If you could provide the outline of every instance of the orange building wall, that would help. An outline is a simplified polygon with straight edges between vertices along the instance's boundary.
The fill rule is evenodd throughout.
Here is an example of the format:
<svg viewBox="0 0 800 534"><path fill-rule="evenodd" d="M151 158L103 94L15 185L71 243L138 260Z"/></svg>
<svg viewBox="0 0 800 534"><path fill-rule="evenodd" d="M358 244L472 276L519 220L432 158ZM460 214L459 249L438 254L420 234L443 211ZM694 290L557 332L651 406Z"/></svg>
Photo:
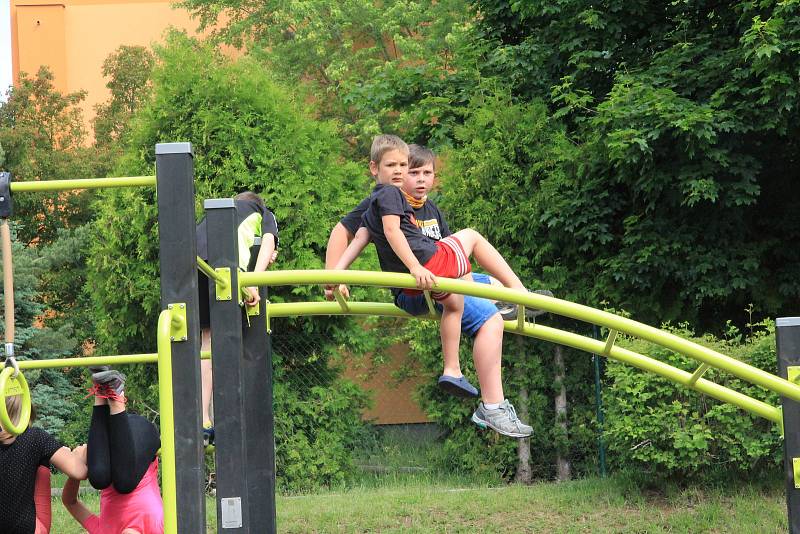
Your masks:
<svg viewBox="0 0 800 534"><path fill-rule="evenodd" d="M369 361L361 361L357 363L352 361L346 362L345 376L370 393L373 401L373 406L364 412L364 419L372 421L378 424L399 424L428 423L429 419L412 397L417 386L425 380L435 380L435 377L421 373L399 382L393 377L393 373L399 369L404 368L410 363L408 359L408 347L404 345L392 345L384 355L387 361L383 364L374 369Z"/></svg>
<svg viewBox="0 0 800 534"><path fill-rule="evenodd" d="M11 0L12 66L15 85L19 80L20 71L34 75L41 65L48 65L55 75L55 87L62 92L88 91L82 107L87 129L91 133L91 120L94 116L94 106L107 100L110 96L102 70L102 62L121 45L138 45L150 47L153 43L161 41L165 30L170 26L185 30L190 34L196 34L197 25L185 10L173 9L171 2L160 0L66 0L59 2L48 0Z"/></svg>

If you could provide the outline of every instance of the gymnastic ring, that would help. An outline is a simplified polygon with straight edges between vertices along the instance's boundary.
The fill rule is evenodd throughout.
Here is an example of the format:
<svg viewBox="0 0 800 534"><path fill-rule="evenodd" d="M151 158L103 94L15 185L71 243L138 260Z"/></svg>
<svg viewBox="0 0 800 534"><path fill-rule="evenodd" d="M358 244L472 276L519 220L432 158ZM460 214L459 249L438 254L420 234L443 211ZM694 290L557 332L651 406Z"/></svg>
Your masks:
<svg viewBox="0 0 800 534"><path fill-rule="evenodd" d="M10 367L6 367L0 373L0 427L13 435L18 435L23 433L28 427L30 421L31 409L31 404L30 391L26 380L21 371L13 378L14 368ZM19 420L16 425L10 419L6 405L5 398L13 395L22 395L22 405Z"/></svg>

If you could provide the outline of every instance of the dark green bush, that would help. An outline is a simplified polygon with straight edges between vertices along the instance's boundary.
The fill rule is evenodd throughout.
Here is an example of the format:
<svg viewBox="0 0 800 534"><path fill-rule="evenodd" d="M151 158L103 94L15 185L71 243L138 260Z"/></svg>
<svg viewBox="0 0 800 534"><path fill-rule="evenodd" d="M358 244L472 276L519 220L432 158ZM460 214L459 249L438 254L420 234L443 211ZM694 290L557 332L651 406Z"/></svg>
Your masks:
<svg viewBox="0 0 800 534"><path fill-rule="evenodd" d="M782 462L780 431L774 424L729 404L725 404L650 373L646 373L625 364L609 361L606 375L608 384L604 391L606 410L606 435L609 445L609 459L614 468L640 471L654 477L701 478L705 473L723 471L754 475L765 468L777 466ZM773 374L777 371L775 348L774 327L766 323L744 340L734 328L732 338L719 340L710 336L693 339L693 333L685 327L666 327L672 332ZM691 372L699 366L699 362L647 342L626 340L620 343L629 349ZM704 374L705 378L775 406L779 405L778 396L724 372L711 369Z"/></svg>
<svg viewBox="0 0 800 534"><path fill-rule="evenodd" d="M172 34L157 52L158 62L153 74L153 96L133 121L118 175L153 174L155 143L185 141L193 143L198 209L203 198L228 197L247 188L259 192L276 215L280 230L278 269L321 268L329 230L360 197L367 178L361 168L342 159L343 146L334 123L316 121L305 114L302 105L291 98L291 91L276 84L268 73L246 57L233 62L210 47L179 34ZM276 440L278 447L278 467L284 489L306 489L342 480L351 465L345 453L352 447L352 434L362 425L358 417L365 398L334 372L327 372L310 388L289 387L293 371L314 360L320 368L327 369L327 357L334 352L336 333L350 327L350 321L320 318L312 321L282 319L272 324L286 339L315 340L322 346L312 354L290 351L276 363ZM89 278L98 328L97 337L102 353L152 352L155 345L155 328L159 310L158 235L154 190L146 189L104 192L96 205L97 217L89 260ZM128 367L129 382L128 393L139 410L157 406L156 367ZM293 288L278 288L270 293L270 300L321 298L320 288L304 286ZM356 347L361 330L354 328L346 331Z"/></svg>

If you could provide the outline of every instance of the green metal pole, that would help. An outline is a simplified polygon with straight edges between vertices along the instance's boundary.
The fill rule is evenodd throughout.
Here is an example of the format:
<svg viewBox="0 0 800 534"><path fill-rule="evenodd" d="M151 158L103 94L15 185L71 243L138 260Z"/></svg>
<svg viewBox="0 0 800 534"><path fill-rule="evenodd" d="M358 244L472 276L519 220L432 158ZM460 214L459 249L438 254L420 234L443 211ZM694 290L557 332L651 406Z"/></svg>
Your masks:
<svg viewBox="0 0 800 534"><path fill-rule="evenodd" d="M604 441L604 416L602 404L602 387L600 374L601 368L600 355L594 354L593 356L595 387L596 414L598 429L598 450L599 470L601 478L606 478L607 474L606 469L606 453ZM593 332L595 339L599 339L599 328L594 325Z"/></svg>
<svg viewBox="0 0 800 534"><path fill-rule="evenodd" d="M172 362L171 342L170 338L172 314L171 310L163 310L159 316L157 332L159 397L161 448L162 488L164 515L165 534L177 534L177 500L176 467L174 432L174 420Z"/></svg>
<svg viewBox="0 0 800 534"><path fill-rule="evenodd" d="M22 192L35 192L58 191L88 189L130 187L153 186L156 184L155 176L140 176L136 177L100 178L42 181L12 182L10 188L13 193Z"/></svg>
<svg viewBox="0 0 800 534"><path fill-rule="evenodd" d="M800 402L800 386L735 359L674 335L626 318L582 305L534 293L525 293L511 289L446 278L437 278L437 290L515 303L588 322L650 341L732 374L750 382ZM415 279L409 274L382 272L327 270L299 270L295 271L274 271L255 273L241 273L238 283L243 286L313 284L353 284L386 287L416 288Z"/></svg>

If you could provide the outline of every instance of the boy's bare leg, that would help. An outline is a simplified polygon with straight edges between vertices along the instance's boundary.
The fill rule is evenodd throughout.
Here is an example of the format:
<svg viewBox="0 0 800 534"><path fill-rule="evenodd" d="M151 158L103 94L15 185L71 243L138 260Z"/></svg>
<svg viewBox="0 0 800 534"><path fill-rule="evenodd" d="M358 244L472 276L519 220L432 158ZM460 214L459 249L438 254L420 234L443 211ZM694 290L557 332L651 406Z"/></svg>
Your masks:
<svg viewBox="0 0 800 534"><path fill-rule="evenodd" d="M440 332L442 344L444 367L443 374L458 378L463 376L460 368L459 351L461 332L461 320L463 312L464 302L463 295L451 294L442 303L443 309L440 327Z"/></svg>
<svg viewBox="0 0 800 534"><path fill-rule="evenodd" d="M491 404L504 402L504 395L501 377L501 367L503 332L503 321L499 314L495 314L492 318L485 322L474 338L473 356L480 387L482 402Z"/></svg>
<svg viewBox="0 0 800 534"><path fill-rule="evenodd" d="M203 424L211 423L210 410L213 389L212 360L201 360L201 383L202 381L201 394ZM201 351L209 351L211 348L211 333L210 329L201 329Z"/></svg>
<svg viewBox="0 0 800 534"><path fill-rule="evenodd" d="M452 234L459 239L467 255L473 257L477 263L495 277L506 287L526 291L525 287L499 252L494 247L494 246L479 233L472 229L464 229Z"/></svg>

